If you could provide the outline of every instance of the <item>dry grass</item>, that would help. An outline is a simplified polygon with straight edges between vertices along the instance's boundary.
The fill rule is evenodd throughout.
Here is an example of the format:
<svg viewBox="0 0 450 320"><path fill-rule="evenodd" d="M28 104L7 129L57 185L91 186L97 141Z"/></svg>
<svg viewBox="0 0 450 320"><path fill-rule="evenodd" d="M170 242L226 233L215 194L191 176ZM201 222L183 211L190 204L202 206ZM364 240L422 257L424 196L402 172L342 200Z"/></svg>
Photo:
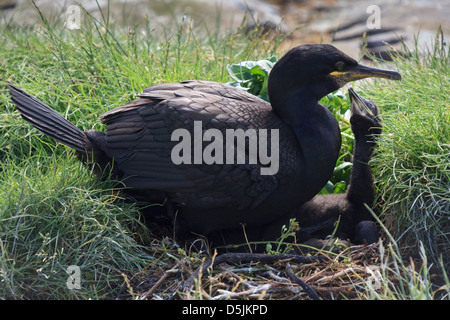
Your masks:
<svg viewBox="0 0 450 320"><path fill-rule="evenodd" d="M307 256L298 256L312 261L301 263L295 262L295 256L284 255L285 259L277 255L260 255L248 254L248 258L254 261L238 261L234 263L234 254L226 254L227 258L220 264L215 263L212 269L209 262L204 256L192 254L181 258L165 268L149 270L136 274L134 278L128 281L129 285L127 292L123 292L122 298L147 299L206 300L233 300L237 299L254 300L310 300L314 298L303 286L297 283L296 278L300 279L322 299L354 299L360 297L360 292L364 290L366 283L371 283L375 286L379 286L380 276L380 262L379 243L367 246L363 245L349 247L337 254L327 253L319 251ZM211 260L218 260L221 255L214 255ZM289 275L289 269L296 276ZM260 260L264 256L263 260L273 260L266 262Z"/></svg>

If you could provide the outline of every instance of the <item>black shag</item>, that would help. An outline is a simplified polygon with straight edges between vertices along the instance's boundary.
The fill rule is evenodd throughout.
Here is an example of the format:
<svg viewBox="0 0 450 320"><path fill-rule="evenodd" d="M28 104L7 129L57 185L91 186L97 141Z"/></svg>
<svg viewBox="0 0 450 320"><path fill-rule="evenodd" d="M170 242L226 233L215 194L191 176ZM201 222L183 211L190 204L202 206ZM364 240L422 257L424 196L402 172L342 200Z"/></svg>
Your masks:
<svg viewBox="0 0 450 320"><path fill-rule="evenodd" d="M101 120L107 127L105 132L89 130L83 132L45 104L14 85L10 84L10 94L22 117L46 135L76 150L83 161L98 164L101 172L111 172L111 167L126 186L149 201L169 201L174 207L172 219L176 222L178 236L185 237L192 233L206 235L215 230L241 228L241 224L252 226L263 225L289 215L297 208L315 196L327 182L333 173L341 143L341 138L338 123L329 110L318 103L319 99L349 82L369 77L378 77L396 80L401 78L400 73L360 65L353 59L331 45L317 44L296 47L287 52L274 66L270 73L268 83L269 103L239 89L220 83L204 81L186 81L175 83L154 85L145 89L138 99L101 115ZM255 164L211 163L174 164L170 154L178 142L171 138L176 129L184 128L195 137L195 123L202 123L202 130L217 129L224 135L226 129L260 129L277 130L279 139L279 164L276 174L262 175L260 170L265 167L259 160Z"/></svg>

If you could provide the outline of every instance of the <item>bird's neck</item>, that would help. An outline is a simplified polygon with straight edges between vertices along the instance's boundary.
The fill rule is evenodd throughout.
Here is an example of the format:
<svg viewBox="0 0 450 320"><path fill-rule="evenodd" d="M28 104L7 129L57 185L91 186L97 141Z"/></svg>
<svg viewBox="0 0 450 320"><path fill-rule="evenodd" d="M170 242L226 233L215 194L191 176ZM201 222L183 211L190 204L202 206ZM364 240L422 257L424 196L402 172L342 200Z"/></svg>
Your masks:
<svg viewBox="0 0 450 320"><path fill-rule="evenodd" d="M373 150L374 144L368 140L367 136L355 134L354 155L353 160L353 164L349 188L346 195L349 200L356 203L365 203L372 207L375 196L375 190L373 184L373 178L369 163Z"/></svg>
<svg viewBox="0 0 450 320"><path fill-rule="evenodd" d="M315 184L310 188L315 190L316 194L323 187L332 175L337 159L341 144L341 137L338 122L328 109L318 103L318 99L311 96L308 91L299 91L287 98L285 107L277 109L279 115L285 123L291 127L295 133L303 157L307 175L311 175L307 181L311 181Z"/></svg>
<svg viewBox="0 0 450 320"><path fill-rule="evenodd" d="M317 107L319 106L319 99L315 96L314 91L309 87L307 86L287 93L281 97L277 97L278 99L272 102L273 111L287 124L293 128L302 127L312 118L320 116L321 115L316 114L321 112Z"/></svg>

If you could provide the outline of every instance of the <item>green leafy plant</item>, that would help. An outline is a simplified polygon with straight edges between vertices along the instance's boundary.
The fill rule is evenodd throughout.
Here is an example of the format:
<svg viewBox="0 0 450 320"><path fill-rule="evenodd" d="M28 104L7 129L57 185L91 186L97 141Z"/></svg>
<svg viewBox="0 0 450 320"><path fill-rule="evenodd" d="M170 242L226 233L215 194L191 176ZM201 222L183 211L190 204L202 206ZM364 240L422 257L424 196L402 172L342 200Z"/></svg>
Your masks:
<svg viewBox="0 0 450 320"><path fill-rule="evenodd" d="M351 171L352 167L352 163L347 161L343 161L339 159L334 170L331 178L319 193L320 194L328 194L345 193L350 180Z"/></svg>
<svg viewBox="0 0 450 320"><path fill-rule="evenodd" d="M241 88L246 91L263 99L269 102L267 89L268 81L268 74L278 59L274 56L265 59L256 61L244 61L237 64L227 65L227 71L234 81L227 83L230 85Z"/></svg>
<svg viewBox="0 0 450 320"><path fill-rule="evenodd" d="M271 254L275 254L284 253L291 251L296 242L296 232L300 230L300 227L298 223L295 218L289 219L289 226L283 225L281 229L281 235L277 243L268 242L266 246L266 252ZM274 251L272 244L277 244ZM294 241L290 241L290 238L294 239Z"/></svg>

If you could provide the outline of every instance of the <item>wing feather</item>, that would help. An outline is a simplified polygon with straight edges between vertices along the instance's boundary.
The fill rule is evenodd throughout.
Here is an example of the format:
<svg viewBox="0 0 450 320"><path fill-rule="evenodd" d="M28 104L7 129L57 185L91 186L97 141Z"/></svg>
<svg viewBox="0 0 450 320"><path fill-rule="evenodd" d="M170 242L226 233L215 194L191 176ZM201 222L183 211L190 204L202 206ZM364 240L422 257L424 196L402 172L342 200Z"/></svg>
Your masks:
<svg viewBox="0 0 450 320"><path fill-rule="evenodd" d="M101 120L107 125L106 140L109 155L115 159L124 175L124 181L127 186L139 189L151 189L169 192L172 201L190 206L211 207L226 205L233 205L243 208L257 205L275 190L283 177L283 172L273 176L262 176L260 172L261 164L185 164L175 165L171 158L171 151L178 141L171 141L171 134L175 129L185 128L193 135L194 121L202 121L203 129L215 128L224 133L228 129L246 129L250 128L281 129L284 135L293 135L271 110L270 104L239 89L219 83L204 81L186 81L178 83L157 85L144 89L139 99L105 113Z"/></svg>

